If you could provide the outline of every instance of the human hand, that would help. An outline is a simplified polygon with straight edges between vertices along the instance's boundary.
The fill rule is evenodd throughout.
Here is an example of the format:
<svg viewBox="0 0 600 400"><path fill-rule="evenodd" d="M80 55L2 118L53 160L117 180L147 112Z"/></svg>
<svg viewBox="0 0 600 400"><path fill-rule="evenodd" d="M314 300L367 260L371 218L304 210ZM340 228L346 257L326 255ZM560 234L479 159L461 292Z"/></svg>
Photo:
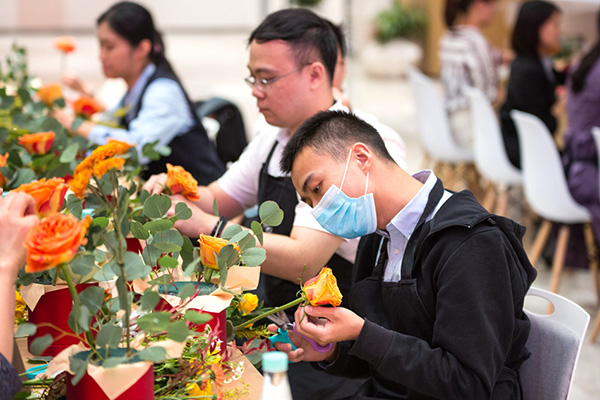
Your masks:
<svg viewBox="0 0 600 400"><path fill-rule="evenodd" d="M183 234L190 237L198 237L200 233L205 233L210 232L219 219L219 218L211 214L206 213L193 202L179 194L170 196L173 205L167 213L168 217L175 215L175 207L177 203L185 202L192 211L192 217L186 220L179 219L175 222L174 227L180 231Z"/></svg>
<svg viewBox="0 0 600 400"><path fill-rule="evenodd" d="M345 341L357 339L364 324L364 319L345 307L316 307L308 305L307 306L298 308L295 314L296 330L300 333L318 342L319 344L324 345L328 343Z"/></svg>
<svg viewBox="0 0 600 400"><path fill-rule="evenodd" d="M66 130L72 133L83 137L87 139L91 130L94 126L94 123L87 121L83 121L77 129L75 130L72 129L73 122L75 119L75 114L67 110L63 109L56 109L50 113L50 116L55 118Z"/></svg>
<svg viewBox="0 0 600 400"><path fill-rule="evenodd" d="M61 78L61 82L66 86L71 89L84 95L91 96L91 90L89 90L89 86L85 84L77 77L73 75L64 74Z"/></svg>
<svg viewBox="0 0 600 400"><path fill-rule="evenodd" d="M0 272L7 272L13 276L16 276L18 270L25 262L26 251L23 245L25 238L29 231L39 220L35 213L36 211L35 203L32 197L27 194L18 192L8 194L5 198L0 198L0 254L2 255L0 261Z"/></svg>
<svg viewBox="0 0 600 400"><path fill-rule="evenodd" d="M162 174L153 175L149 178L143 186L142 189L148 191L150 195L163 193L165 191L167 179L167 173L160 173Z"/></svg>
<svg viewBox="0 0 600 400"><path fill-rule="evenodd" d="M333 347L328 351L324 353L319 352L314 349L309 341L301 335L290 330L289 329L288 334L290 339L297 349L293 350L292 344L279 342L272 344L278 350L288 354L288 358L291 362L308 361L322 361L334 358L337 350L337 343L334 343ZM278 326L274 324L271 324L267 327L269 331L276 333L278 332Z"/></svg>

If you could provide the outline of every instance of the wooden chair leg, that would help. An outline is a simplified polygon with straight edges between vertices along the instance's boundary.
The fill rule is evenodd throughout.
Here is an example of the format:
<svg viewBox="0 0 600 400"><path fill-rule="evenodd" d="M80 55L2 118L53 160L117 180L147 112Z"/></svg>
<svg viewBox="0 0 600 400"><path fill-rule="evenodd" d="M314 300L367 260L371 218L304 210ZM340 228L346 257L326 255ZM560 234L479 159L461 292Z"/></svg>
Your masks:
<svg viewBox="0 0 600 400"><path fill-rule="evenodd" d="M584 230L587 252L588 260L592 277L594 283L594 287L596 291L597 298L600 300L600 283L598 277L598 260L596 244L595 236L590 222L584 225Z"/></svg>
<svg viewBox="0 0 600 400"><path fill-rule="evenodd" d="M594 325L591 333L590 338L591 343L593 343L596 341L597 337L600 332L600 310L599 310L596 316Z"/></svg>
<svg viewBox="0 0 600 400"><path fill-rule="evenodd" d="M529 253L530 255L530 261L535 268L537 263L549 236L551 228L553 224L550 220L544 220L537 233L536 238L532 247Z"/></svg>
<svg viewBox="0 0 600 400"><path fill-rule="evenodd" d="M566 256L567 248L569 240L570 229L570 225L562 225L559 230L556 246L552 268L552 273L550 285L550 291L554 293L558 293L558 290L564 265L564 261Z"/></svg>
<svg viewBox="0 0 600 400"><path fill-rule="evenodd" d="M506 216L506 212L508 201L508 189L506 185L500 185L498 188L498 195L496 207L495 212L498 215L502 216Z"/></svg>
<svg viewBox="0 0 600 400"><path fill-rule="evenodd" d="M488 181L488 188L487 188L484 200L482 204L484 208L490 212L492 212L494 206L496 195L496 188L494 184L490 181L489 183Z"/></svg>

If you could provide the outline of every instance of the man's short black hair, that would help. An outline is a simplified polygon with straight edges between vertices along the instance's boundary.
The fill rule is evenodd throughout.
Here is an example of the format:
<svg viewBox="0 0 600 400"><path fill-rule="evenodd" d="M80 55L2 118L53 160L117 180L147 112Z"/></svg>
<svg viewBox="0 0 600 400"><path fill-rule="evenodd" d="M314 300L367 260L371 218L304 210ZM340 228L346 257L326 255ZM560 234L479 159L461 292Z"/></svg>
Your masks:
<svg viewBox="0 0 600 400"><path fill-rule="evenodd" d="M541 0L535 0L523 3L518 14L514 28L511 41L512 47L517 54L520 55L539 57L539 48L540 42L539 31L542 25L555 13L560 13L560 9L555 4Z"/></svg>
<svg viewBox="0 0 600 400"><path fill-rule="evenodd" d="M280 164L283 173L291 173L294 161L298 155L304 148L309 147L318 154L327 154L337 161L343 162L347 159L349 147L355 143L360 142L368 146L375 154L388 161L394 162L378 132L369 124L353 114L342 111L321 111L303 122L293 135L284 149Z"/></svg>
<svg viewBox="0 0 600 400"><path fill-rule="evenodd" d="M269 15L265 19L251 34L248 40L249 45L254 39L258 43L264 43L274 40L282 40L288 43L294 54L296 63L299 68L319 60L324 65L330 80L332 83L337 57L337 44L335 34L327 22L310 10L298 8L279 10Z"/></svg>
<svg viewBox="0 0 600 400"><path fill-rule="evenodd" d="M326 19L324 20L330 27L335 35L338 48L341 54L342 58L346 58L348 50L346 41L346 37L344 33L343 27L341 24L337 25Z"/></svg>

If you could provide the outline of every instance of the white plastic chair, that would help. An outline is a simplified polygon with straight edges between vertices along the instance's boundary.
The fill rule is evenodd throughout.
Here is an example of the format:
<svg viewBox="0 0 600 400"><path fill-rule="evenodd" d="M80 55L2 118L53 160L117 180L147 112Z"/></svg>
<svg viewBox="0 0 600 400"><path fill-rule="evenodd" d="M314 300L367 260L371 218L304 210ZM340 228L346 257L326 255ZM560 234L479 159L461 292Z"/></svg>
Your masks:
<svg viewBox="0 0 600 400"><path fill-rule="evenodd" d="M590 316L584 309L572 301L561 296L541 289L531 287L527 296L536 296L548 300L553 306L554 310L552 314L546 315L541 315L528 310L524 310L531 322L531 330L526 346L531 353L531 357L523 363L519 371L522 385L524 399L533 400L562 400L567 399L572 386L574 375Z"/></svg>
<svg viewBox="0 0 600 400"><path fill-rule="evenodd" d="M497 197L495 212L500 215L505 215L508 198L508 188L513 185L520 185L522 181L521 172L511 164L507 156L498 119L487 97L478 88L466 87L465 92L470 101L474 140L474 160L477 168L482 176L493 183L492 188L497 190L489 192L483 205L491 210L493 203L493 198Z"/></svg>
<svg viewBox="0 0 600 400"><path fill-rule="evenodd" d="M554 256L550 290L557 294L570 234L570 224L586 223L585 231L588 255L597 293L599 293L597 266L597 260L595 254L595 247L589 245L594 243L593 232L590 225L591 217L587 209L576 202L571 195L568 188L561 160L551 134L544 123L536 116L516 110L512 110L511 115L516 125L521 151L521 161L524 190L527 200L533 210L544 219L536 237L533 247L529 254L531 263L535 266L547 240L553 223L561 224L558 235Z"/></svg>
<svg viewBox="0 0 600 400"><path fill-rule="evenodd" d="M416 101L416 108L417 124L422 142L428 153L435 158L443 162L453 163L469 162L473 162L473 155L471 151L463 148L458 145L452 135L442 97L439 92L433 80L423 74L415 68L409 69L409 77L413 87L414 94Z"/></svg>

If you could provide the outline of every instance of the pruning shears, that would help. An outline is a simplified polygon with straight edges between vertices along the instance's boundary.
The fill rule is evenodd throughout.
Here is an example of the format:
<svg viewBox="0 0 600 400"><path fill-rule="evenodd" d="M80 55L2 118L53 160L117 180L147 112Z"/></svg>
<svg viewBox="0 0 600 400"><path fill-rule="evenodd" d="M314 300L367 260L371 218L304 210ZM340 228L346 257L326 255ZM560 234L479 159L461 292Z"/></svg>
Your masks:
<svg viewBox="0 0 600 400"><path fill-rule="evenodd" d="M280 312L267 317L269 319L278 326L278 333L275 335L270 337L269 339L272 344L277 342L284 343L288 343L292 345L292 350L296 350L297 348L292 342L289 337L289 330L301 336L310 343L314 350L320 353L328 352L333 347L333 343L330 343L324 346L321 345L314 340L307 337L296 330L295 321L294 323L290 323L289 319L284 311L278 311Z"/></svg>

